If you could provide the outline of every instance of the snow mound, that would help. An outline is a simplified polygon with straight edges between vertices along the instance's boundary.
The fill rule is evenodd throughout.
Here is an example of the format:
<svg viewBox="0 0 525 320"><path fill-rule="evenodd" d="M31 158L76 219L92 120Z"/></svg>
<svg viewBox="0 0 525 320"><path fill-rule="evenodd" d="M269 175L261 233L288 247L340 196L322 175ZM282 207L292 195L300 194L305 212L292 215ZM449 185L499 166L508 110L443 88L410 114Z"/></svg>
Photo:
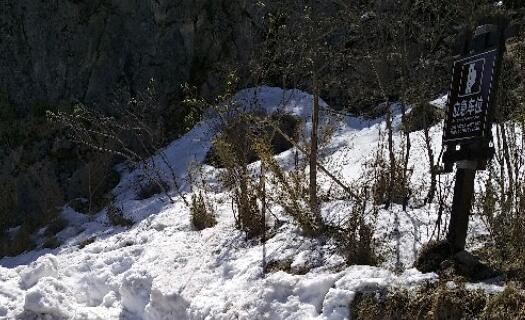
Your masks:
<svg viewBox="0 0 525 320"><path fill-rule="evenodd" d="M46 255L37 259L35 262L31 263L27 269L21 272L21 288L28 289L34 286L41 279L47 277L56 278L58 275L58 261L56 257L52 255Z"/></svg>
<svg viewBox="0 0 525 320"><path fill-rule="evenodd" d="M144 318L144 310L149 301L150 297L153 280L151 276L145 271L138 273L129 273L124 276L119 292L121 297L121 303L123 308L140 318Z"/></svg>
<svg viewBox="0 0 525 320"><path fill-rule="evenodd" d="M68 288L63 283L56 279L51 277L44 277L33 287L27 291L25 298L24 311L47 316L54 316L60 319L65 318L71 318L74 313L74 308L70 299L72 294Z"/></svg>
<svg viewBox="0 0 525 320"><path fill-rule="evenodd" d="M167 294L162 292L161 289L153 288L150 296L150 300L145 309L144 319L149 320L160 320L183 319L187 319L188 317L187 310L189 309L190 303L184 299L181 295L175 292Z"/></svg>

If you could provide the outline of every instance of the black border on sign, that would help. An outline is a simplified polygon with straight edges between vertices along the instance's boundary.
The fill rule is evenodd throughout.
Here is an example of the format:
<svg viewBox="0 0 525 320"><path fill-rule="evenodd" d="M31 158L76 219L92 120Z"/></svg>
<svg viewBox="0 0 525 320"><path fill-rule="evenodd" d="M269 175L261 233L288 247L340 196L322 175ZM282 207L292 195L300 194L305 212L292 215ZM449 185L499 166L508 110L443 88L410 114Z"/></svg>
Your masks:
<svg viewBox="0 0 525 320"><path fill-rule="evenodd" d="M495 48L490 50L479 53L475 55L465 57L461 59L454 61L452 72L451 87L449 96L447 100L447 117L444 123L444 130L448 130L447 125L448 120L450 116L451 106L451 102L450 95L452 95L454 82L454 70L456 69L456 65L470 59L483 55L494 52L497 54L499 49ZM484 121L485 127L487 124L487 117L488 117L491 105L491 101L490 101L492 89L496 69L497 55L492 64L492 70L490 78L489 89L487 100L487 111L485 114ZM444 144L463 141L466 140L472 140L485 138L487 127L486 129L481 131L481 136L462 137L458 138L451 139L447 139L445 135L443 135L442 142ZM457 92L457 98L460 98L459 93L460 87L456 90ZM458 79L458 82L461 82L461 79ZM444 131L445 134L448 131Z"/></svg>

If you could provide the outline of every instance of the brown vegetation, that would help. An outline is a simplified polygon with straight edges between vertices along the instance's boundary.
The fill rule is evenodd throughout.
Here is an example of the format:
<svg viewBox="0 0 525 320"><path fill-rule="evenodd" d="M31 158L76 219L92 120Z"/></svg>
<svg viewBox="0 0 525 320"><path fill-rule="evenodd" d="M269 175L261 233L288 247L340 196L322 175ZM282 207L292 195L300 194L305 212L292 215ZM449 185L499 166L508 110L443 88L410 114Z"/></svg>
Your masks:
<svg viewBox="0 0 525 320"><path fill-rule="evenodd" d="M196 230L201 230L215 226L217 222L215 217L215 213L210 205L206 203L205 199L202 192L193 195L190 210L191 222Z"/></svg>
<svg viewBox="0 0 525 320"><path fill-rule="evenodd" d="M378 292L358 293L354 299L351 306L352 319L381 320L414 320L433 319L437 320L474 319L492 320L499 319L522 319L525 315L525 292L510 286L500 293L494 294L486 294L481 291L473 291L465 289L461 284L449 286L444 281L423 286L413 291L396 289L385 292Z"/></svg>

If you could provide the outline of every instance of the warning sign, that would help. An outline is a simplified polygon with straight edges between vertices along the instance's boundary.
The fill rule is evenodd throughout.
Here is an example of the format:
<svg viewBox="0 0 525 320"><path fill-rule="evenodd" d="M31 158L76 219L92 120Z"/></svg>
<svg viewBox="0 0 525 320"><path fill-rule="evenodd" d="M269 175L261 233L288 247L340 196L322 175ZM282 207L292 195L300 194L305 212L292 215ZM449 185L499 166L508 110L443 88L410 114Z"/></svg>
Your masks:
<svg viewBox="0 0 525 320"><path fill-rule="evenodd" d="M490 51L485 52L463 58L454 62L452 81L448 105L448 111L444 131L443 142L458 142L482 137L490 135L491 123L489 123L490 110L489 109L493 82L494 80L498 50L495 49Z"/></svg>

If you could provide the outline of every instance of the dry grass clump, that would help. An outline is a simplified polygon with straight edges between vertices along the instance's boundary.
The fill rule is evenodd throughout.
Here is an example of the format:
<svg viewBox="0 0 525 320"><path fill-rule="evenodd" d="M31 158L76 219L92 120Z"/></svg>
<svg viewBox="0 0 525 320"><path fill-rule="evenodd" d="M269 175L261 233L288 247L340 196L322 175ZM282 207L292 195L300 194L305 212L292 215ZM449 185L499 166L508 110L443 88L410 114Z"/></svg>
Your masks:
<svg viewBox="0 0 525 320"><path fill-rule="evenodd" d="M214 151L224 169L220 177L221 183L231 192L234 207L232 208L235 216L235 223L237 228L245 232L248 239L261 235L264 229L264 222L257 202L259 190L258 183L254 181L251 174L248 169L248 165L251 161L252 143L254 138L253 134L255 123L253 119L253 115L245 114L239 114L238 116L226 119L226 123L223 124L219 134L214 141Z"/></svg>
<svg viewBox="0 0 525 320"><path fill-rule="evenodd" d="M509 285L503 292L496 295L488 301L484 315L482 319L490 320L505 319L525 319L525 294L523 290L519 290Z"/></svg>
<svg viewBox="0 0 525 320"><path fill-rule="evenodd" d="M282 260L272 260L265 264L264 269L265 274L279 272L277 271L282 271L287 273L292 274L292 269L293 259L286 259Z"/></svg>
<svg viewBox="0 0 525 320"><path fill-rule="evenodd" d="M244 231L249 239L261 234L264 228L261 214L257 203L258 195L258 191L257 182L254 181L248 169L247 157L235 155L235 151L239 146L224 140L220 141L216 141L217 150L223 164L225 164L225 171L221 174L220 178L223 184L231 193L234 206L232 209L235 217L235 224L238 229Z"/></svg>
<svg viewBox="0 0 525 320"><path fill-rule="evenodd" d="M450 259L453 255L454 251L450 244L446 241L430 241L424 245L421 249L416 261L415 261L414 265L419 271L427 273L428 272L435 272L441 269L441 265L443 261Z"/></svg>
<svg viewBox="0 0 525 320"><path fill-rule="evenodd" d="M87 239L82 241L78 244L78 248L81 249L85 248L86 246L91 244L95 242L96 241L96 237L94 235L93 237L87 238Z"/></svg>
<svg viewBox="0 0 525 320"><path fill-rule="evenodd" d="M368 167L372 168L372 172L368 175L373 178L371 182L372 184L372 193L374 201L377 204L395 203L400 204L407 202L411 192L409 186L411 170L407 171L407 176L405 177L403 173L404 169L400 161L396 161L394 168L391 168L388 160L384 156L381 151L373 162L367 164Z"/></svg>
<svg viewBox="0 0 525 320"><path fill-rule="evenodd" d="M352 212L348 220L337 233L336 237L339 241L343 256L344 256L348 265L380 265L382 258L378 251L378 241L374 237L374 229L371 223L367 222L365 218L369 212L367 212L366 205L369 199L366 189L362 189L362 192L355 192L360 195L352 208ZM374 210L371 214L375 214Z"/></svg>
<svg viewBox="0 0 525 320"><path fill-rule="evenodd" d="M396 290L385 292L378 292L358 293L354 299L351 306L352 319L381 320L421 320L425 319L442 320L471 319L483 319L488 320L503 319L516 320L525 318L525 293L512 287L508 287L501 293L489 295L480 290L475 291L467 290L462 284L456 285L449 285L445 282L428 284L414 291L402 290Z"/></svg>
<svg viewBox="0 0 525 320"><path fill-rule="evenodd" d="M206 202L202 192L197 193L199 194L194 194L192 197L191 207L190 208L191 222L195 229L200 231L201 230L215 226L217 223L215 213L212 209Z"/></svg>
<svg viewBox="0 0 525 320"><path fill-rule="evenodd" d="M347 225L340 233L341 234L340 241L342 248L343 254L348 265L368 265L375 266L379 265L382 260L376 249L377 249L377 245L376 241L373 237L374 231L371 225L365 222L364 217L356 215L352 217Z"/></svg>

